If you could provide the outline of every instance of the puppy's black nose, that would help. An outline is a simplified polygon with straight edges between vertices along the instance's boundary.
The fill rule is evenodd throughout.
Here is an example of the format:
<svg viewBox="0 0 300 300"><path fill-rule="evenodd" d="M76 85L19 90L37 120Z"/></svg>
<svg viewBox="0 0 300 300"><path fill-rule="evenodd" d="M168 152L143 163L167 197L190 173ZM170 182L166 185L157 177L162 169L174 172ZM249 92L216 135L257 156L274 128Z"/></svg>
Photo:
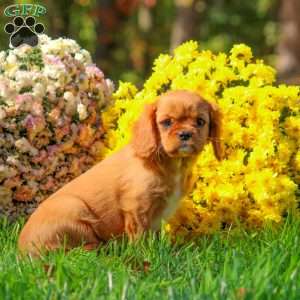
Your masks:
<svg viewBox="0 0 300 300"><path fill-rule="evenodd" d="M182 131L178 133L178 135L181 141L185 141L189 140L192 136L192 133L187 131Z"/></svg>

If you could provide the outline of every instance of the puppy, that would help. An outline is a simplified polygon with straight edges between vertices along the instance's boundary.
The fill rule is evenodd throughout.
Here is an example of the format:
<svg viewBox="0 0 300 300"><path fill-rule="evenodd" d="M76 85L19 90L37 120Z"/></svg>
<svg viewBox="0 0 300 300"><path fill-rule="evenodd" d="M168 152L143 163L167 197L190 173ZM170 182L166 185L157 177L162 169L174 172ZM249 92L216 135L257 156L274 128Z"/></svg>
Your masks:
<svg viewBox="0 0 300 300"><path fill-rule="evenodd" d="M188 180L183 171L187 161L195 158L207 143L211 140L216 158L220 161L222 154L220 139L221 115L216 106L208 103L195 93L181 90L169 92L159 97L155 103L146 105L144 112L133 128L133 137L130 143L60 189L43 202L39 206L31 216L21 232L18 243L20 251L35 256L40 255L43 250L49 251L64 246L66 250L82 245L86 250L96 249L101 242L120 236L125 233L132 242L148 230L158 230L162 219L168 219L175 211L188 184Z"/></svg>

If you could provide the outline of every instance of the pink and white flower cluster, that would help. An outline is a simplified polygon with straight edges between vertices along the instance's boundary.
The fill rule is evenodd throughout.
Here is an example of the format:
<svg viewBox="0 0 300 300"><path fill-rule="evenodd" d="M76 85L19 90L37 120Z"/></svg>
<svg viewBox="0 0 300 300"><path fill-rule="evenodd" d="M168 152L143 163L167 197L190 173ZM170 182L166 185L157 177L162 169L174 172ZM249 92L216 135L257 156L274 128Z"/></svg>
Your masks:
<svg viewBox="0 0 300 300"><path fill-rule="evenodd" d="M62 38L52 40L45 35L40 35L40 41L39 46L33 48L26 45L0 52L0 213L6 213L7 207L18 206L19 202L31 202L35 205L60 187L92 166L101 156L103 146L102 141L103 131L99 112L109 103L113 90L113 85L111 81L105 78L101 70L93 64L89 53L78 45L74 40Z"/></svg>

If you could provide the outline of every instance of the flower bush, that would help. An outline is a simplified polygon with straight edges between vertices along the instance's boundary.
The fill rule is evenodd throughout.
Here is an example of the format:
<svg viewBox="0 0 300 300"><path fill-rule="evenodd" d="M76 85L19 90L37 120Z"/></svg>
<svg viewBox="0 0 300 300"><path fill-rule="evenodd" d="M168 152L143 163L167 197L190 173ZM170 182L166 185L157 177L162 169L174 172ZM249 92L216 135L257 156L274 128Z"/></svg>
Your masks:
<svg viewBox="0 0 300 300"><path fill-rule="evenodd" d="M106 133L105 146L105 155L112 153L128 142L131 136L131 126L139 116L145 103L154 102L157 96L168 90L185 89L198 92L208 101L216 103L221 109L223 116L223 129L222 138L226 158L220 162L215 159L211 145L207 145L190 171L193 179L192 188L182 202L182 206L166 227L171 233L186 236L197 234L208 234L223 228L239 224L249 227L260 227L267 222L279 223L288 211L296 212L300 181L300 156L299 152L300 140L300 91L298 86L275 85L275 71L260 60L254 59L250 48L243 44L234 46L228 55L221 53L216 55L209 51L199 51L197 42L190 41L177 48L172 56L163 53L154 61L153 72L140 91L130 83L121 83L114 95L114 102L102 116Z"/></svg>
<svg viewBox="0 0 300 300"><path fill-rule="evenodd" d="M60 38L52 40L45 35L41 35L39 46L33 48L23 45L15 49L0 52L0 178L1 182L0 191L0 211L13 217L32 210L37 204L60 187L92 166L96 161L100 159L103 151L102 137L103 133L100 117L100 110L105 107L110 100L113 86L109 80L105 79L103 73L92 62L89 53L83 49L73 40ZM19 203L31 201L23 205Z"/></svg>

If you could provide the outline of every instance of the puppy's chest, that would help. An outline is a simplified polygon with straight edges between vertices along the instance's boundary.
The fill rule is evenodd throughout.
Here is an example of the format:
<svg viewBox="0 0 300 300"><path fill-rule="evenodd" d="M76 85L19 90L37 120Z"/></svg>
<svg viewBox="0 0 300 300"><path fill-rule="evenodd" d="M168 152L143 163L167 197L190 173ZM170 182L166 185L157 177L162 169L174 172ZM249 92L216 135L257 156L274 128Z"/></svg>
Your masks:
<svg viewBox="0 0 300 300"><path fill-rule="evenodd" d="M183 194L182 188L182 184L181 179L182 181L181 174L178 174L175 178L174 185L172 191L168 197L166 199L166 206L164 210L163 209L162 217L163 219L167 219L172 216L175 212L178 206L180 200Z"/></svg>
<svg viewBox="0 0 300 300"><path fill-rule="evenodd" d="M179 175L176 175L175 179L170 189L170 191L162 200L162 207L159 212L155 219L153 220L152 229L156 230L160 228L160 224L162 219L167 220L174 214L178 207L181 198L182 198L183 194L182 183L182 179L181 174L177 174Z"/></svg>

